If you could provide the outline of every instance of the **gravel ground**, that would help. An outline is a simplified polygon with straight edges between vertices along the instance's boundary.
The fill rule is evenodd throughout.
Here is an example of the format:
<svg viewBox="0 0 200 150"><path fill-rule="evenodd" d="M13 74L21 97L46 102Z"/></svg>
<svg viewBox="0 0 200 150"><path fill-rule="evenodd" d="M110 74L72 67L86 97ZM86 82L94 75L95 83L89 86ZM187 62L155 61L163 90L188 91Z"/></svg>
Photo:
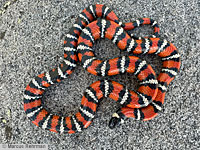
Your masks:
<svg viewBox="0 0 200 150"><path fill-rule="evenodd" d="M200 149L200 121L199 117L200 91L199 69L200 63L200 44L200 12L199 14L200 3L196 0L181 0L177 1L171 0L153 0L150 2L146 0L109 0L96 1L86 0L47 0L43 1L35 0L16 0L11 2L9 6L3 7L9 0L1 0L0 5L0 9L5 10L3 14L0 13L0 103L0 143L37 144L48 144L50 149L169 149ZM67 33L75 21L79 13L87 6L96 3L102 3L113 9L114 11L123 22L135 20L137 18L150 17L158 21L161 29L161 37L166 39L176 45L181 55L182 63L180 72L170 85L167 92L165 100L164 108L158 116L150 121L144 122L136 121L132 119L128 120L121 126L113 130L109 129L107 125L111 115L120 105L107 98L102 101L92 125L87 129L82 132L71 135L61 135L47 131L41 129L32 124L25 114L23 108L23 93L26 86L33 77L58 65L63 54L63 35ZM101 78L90 74L79 65L74 72L64 81L49 88L44 96L45 107L54 113L62 115L75 113L78 109L84 88ZM120 52L120 50L108 40L100 40L96 42L94 49L99 58L109 58L128 54ZM135 77L127 74L111 77L106 77L127 85L131 89L137 88L138 84ZM158 73L161 67L161 61L159 57L151 56L145 56L141 59L145 59L155 70ZM152 28L145 26L133 31L137 35L148 35L152 33Z"/></svg>

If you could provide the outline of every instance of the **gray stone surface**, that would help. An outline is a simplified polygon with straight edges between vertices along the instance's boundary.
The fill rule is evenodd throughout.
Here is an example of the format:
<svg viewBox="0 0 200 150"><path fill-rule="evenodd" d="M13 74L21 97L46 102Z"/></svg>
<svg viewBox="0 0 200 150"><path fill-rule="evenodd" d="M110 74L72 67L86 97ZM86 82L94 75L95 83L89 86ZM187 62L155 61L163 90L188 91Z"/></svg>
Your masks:
<svg viewBox="0 0 200 150"><path fill-rule="evenodd" d="M49 144L49 149L188 149L200 149L200 121L199 117L200 89L200 60L200 15L199 11L200 7L200 3L196 0L181 0L177 1L171 0L154 0L150 1L144 0L104 0L100 1L82 0L47 0L43 1L37 0L17 0L6 9L5 13L0 15L0 112L0 143L24 143L35 144L39 143ZM26 116L23 109L23 93L26 86L33 77L58 65L63 54L62 38L69 30L80 12L89 5L97 2L104 4L113 9L122 21L132 21L137 18L146 17L150 17L158 21L161 29L161 37L165 38L177 46L181 55L182 62L180 72L170 85L167 92L163 111L157 117L150 121L144 122L136 121L132 119L128 120L120 127L113 130L109 129L107 125L111 115L120 105L107 98L104 99L98 109L97 115L90 127L82 132L71 135L61 135L40 129L33 125ZM88 73L79 65L69 78L58 84L49 88L44 96L45 107L55 113L63 115L68 115L77 111L85 88L92 83L101 78L92 75ZM98 57L103 58L109 58L127 54L122 52L113 44L108 40L99 40L95 46L95 50ZM125 74L112 77L105 77L127 85L131 89L137 88L137 79L132 75ZM160 57L151 56L146 56L141 59L146 59L153 67L158 74L161 64ZM133 32L142 35L149 35L153 31L148 27L143 27ZM8 1L4 0L0 2L0 9Z"/></svg>

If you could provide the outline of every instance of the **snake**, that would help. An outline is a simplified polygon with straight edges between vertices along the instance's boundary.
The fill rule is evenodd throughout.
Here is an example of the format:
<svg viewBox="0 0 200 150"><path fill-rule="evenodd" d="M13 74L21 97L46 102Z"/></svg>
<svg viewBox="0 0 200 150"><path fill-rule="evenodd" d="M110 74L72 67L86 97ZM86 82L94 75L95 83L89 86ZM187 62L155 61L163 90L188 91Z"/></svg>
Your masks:
<svg viewBox="0 0 200 150"><path fill-rule="evenodd" d="M114 113L109 125L110 129L121 123L127 118L132 117L138 120L149 120L155 117L163 104L167 86L173 79L180 66L180 57L175 47L170 42L170 44L157 38L159 32L159 28L156 22L148 18L144 18L131 23L121 23L114 12L104 5L96 4L97 5L92 5L82 11L75 23L66 36L64 42L64 61L57 67L39 75L32 79L30 83L27 86L24 93L24 109L26 114L33 124L49 131L61 133L74 133L88 127L91 123L96 111L96 109L102 97L109 97L114 100L125 106ZM151 24L154 28L154 35L150 38L136 38L134 39L127 35L132 41L127 40L125 43L118 44L122 40L117 30L111 30L115 32L117 36L112 36L116 39L115 44L122 50L126 49L129 52L136 54L143 53L143 49L147 47L146 41L149 41L149 50L145 53L156 53L164 59L163 64L164 68L158 78L158 87L156 81L155 73L149 64L148 66L145 61L141 61L137 56L127 56L119 57L111 60L109 60L117 65L113 68L105 68L108 66L103 63L105 71L100 67L101 73L104 71L105 75L110 71L112 75L127 72L134 73L141 82L140 86L137 92L130 91L124 86L114 81L104 80L98 81L89 86L84 93L78 113L69 117L65 117L52 114L43 107L42 100L43 94L47 88L56 83L60 82L73 72L76 66L78 60L77 55L77 45L79 40L85 36L80 34L85 33L88 39L88 33L92 36L92 32L83 32L87 27L90 29L95 20L100 21L98 18L105 18L105 22L109 21L124 30L130 30L145 24ZM92 45L88 52L91 53ZM97 66L92 69L96 70L98 68ZM171 50L168 53L166 49ZM152 90L143 90L147 88ZM82 48L82 52L86 50ZM88 46L86 42L85 47ZM122 49L124 45L126 48ZM84 47L83 45L78 48Z"/></svg>

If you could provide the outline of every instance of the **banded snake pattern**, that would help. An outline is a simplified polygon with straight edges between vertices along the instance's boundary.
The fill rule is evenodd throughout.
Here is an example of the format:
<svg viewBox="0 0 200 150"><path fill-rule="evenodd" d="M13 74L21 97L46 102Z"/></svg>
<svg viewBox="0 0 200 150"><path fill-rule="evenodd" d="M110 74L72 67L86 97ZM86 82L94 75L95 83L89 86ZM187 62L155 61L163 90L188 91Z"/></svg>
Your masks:
<svg viewBox="0 0 200 150"><path fill-rule="evenodd" d="M98 106L103 97L108 97L120 103L122 107L114 113L109 123L109 127L113 128L124 122L126 118L134 118L137 120L149 120L157 116L162 107L167 89L168 86L177 74L180 68L180 55L174 45L166 40L159 38L159 28L157 22L149 18L145 18L139 19L133 22L126 23L122 23L111 9L104 5L96 4L97 5L92 5L82 11L75 23L66 36L64 42L64 58L62 63L56 68L52 69L33 78L27 86L24 93L24 109L26 114L33 124L49 131L61 133L74 133L77 131L81 131L86 128L91 124L96 112ZM133 73L139 81L140 85L137 91L131 91L124 86L114 81L106 80L97 81L90 85L84 92L79 110L75 115L69 116L59 116L47 111L43 106L42 101L43 94L47 88L56 83L60 82L73 72L79 60L85 69L92 74L100 76L109 76L126 73L124 72ZM96 58L93 48L92 48L95 41L101 38L106 38L112 40L120 50L127 51L130 55L107 60L101 60ZM155 54L162 58L162 69L157 78L151 66L144 61L133 55L139 55L141 54ZM154 36L141 38L130 35L125 31L130 30L145 24L153 25L154 31Z"/></svg>

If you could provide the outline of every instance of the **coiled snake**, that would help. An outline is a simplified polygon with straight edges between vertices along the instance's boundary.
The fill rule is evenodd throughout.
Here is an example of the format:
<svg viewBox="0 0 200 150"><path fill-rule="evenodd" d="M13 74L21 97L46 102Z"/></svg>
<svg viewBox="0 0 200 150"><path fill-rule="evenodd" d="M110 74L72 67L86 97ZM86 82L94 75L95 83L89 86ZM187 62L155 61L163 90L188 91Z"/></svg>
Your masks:
<svg viewBox="0 0 200 150"><path fill-rule="evenodd" d="M75 23L66 36L64 42L64 60L58 67L39 75L32 79L25 89L24 100L24 109L29 119L36 125L44 129L60 133L74 133L88 127L91 123L95 115L97 107L103 97L109 97L114 100L119 102L123 107L113 114L109 124L109 128L113 128L117 125L124 122L125 119L131 117L140 120L149 120L155 117L161 109L169 83L173 80L180 68L180 56L175 46L166 40L158 38L159 32L159 28L156 22L148 18L144 18L128 23L122 23L111 9L104 5L96 4L97 5L92 5L82 11ZM46 88L66 78L75 69L78 59L85 69L92 74L100 76L108 76L125 73L125 72L132 73L136 76L140 83L141 84L136 92L129 90L124 86L114 81L104 80L96 81L87 88L82 98L81 105L78 112L75 115L67 117L55 115L45 110L42 104L42 96ZM144 61L135 56L123 56L108 60L100 60L95 57L94 51L92 48L95 41L100 38L107 38L117 45L120 50L126 51L130 54L155 54L162 58L162 69L158 77L156 77L154 70ZM132 37L126 33L126 30L131 30L144 24L150 24L154 29L154 35L150 37L140 38Z"/></svg>

